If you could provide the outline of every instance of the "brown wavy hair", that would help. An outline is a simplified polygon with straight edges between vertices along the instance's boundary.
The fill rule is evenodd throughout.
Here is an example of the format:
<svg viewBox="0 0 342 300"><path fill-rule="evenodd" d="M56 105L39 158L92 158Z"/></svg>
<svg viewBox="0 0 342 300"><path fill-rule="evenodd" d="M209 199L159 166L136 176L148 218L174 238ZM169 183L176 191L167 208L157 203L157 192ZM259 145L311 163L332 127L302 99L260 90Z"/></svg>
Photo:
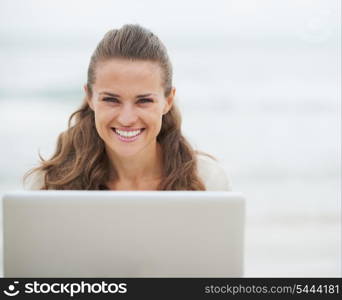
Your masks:
<svg viewBox="0 0 342 300"><path fill-rule="evenodd" d="M51 189L58 190L96 190L107 189L105 182L118 179L116 170L111 165L107 156L104 143L98 134L95 125L94 113L87 103L87 96L85 96L81 107L70 116L67 130L59 135L55 152L50 159L46 160L39 154L41 162L39 166L28 171L24 176L24 181L34 173L42 175L43 185L39 188L43 190ZM165 98L169 95L172 89L172 66L166 48L157 36L150 31L138 25L127 24L121 28L108 31L99 43L91 57L88 69L87 88L91 97L92 93L92 86L95 81L95 69L98 62L103 62L109 59L118 58L133 60L147 60L159 63L162 69ZM161 146L162 151L163 175L157 190L205 190L205 186L197 173L197 162L196 155L200 153L208 155L202 152L194 150L181 132L181 113L174 102L171 108L163 117L161 130L157 137L157 141Z"/></svg>

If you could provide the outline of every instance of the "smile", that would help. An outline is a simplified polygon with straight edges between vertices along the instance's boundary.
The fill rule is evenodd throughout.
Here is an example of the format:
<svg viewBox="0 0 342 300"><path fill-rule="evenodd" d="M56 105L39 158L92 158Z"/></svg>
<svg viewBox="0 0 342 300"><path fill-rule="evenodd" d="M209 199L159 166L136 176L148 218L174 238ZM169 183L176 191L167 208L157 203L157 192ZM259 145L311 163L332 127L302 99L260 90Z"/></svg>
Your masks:
<svg viewBox="0 0 342 300"><path fill-rule="evenodd" d="M145 128L140 129L136 130L119 130L115 128L112 128L113 132L116 134L120 141L127 142L132 142L136 140L142 133L145 129Z"/></svg>

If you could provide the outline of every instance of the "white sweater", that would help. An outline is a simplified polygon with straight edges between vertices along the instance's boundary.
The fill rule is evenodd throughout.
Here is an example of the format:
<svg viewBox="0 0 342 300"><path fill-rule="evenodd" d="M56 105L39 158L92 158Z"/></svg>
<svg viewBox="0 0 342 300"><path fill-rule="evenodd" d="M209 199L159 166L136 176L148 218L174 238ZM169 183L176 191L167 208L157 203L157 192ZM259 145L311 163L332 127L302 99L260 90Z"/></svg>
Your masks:
<svg viewBox="0 0 342 300"><path fill-rule="evenodd" d="M197 155L198 163L198 175L203 181L206 187L206 190L211 191L231 191L232 187L229 178L220 164L216 161L205 155L199 154ZM27 184L25 186L26 189L33 190L38 190L43 184L43 179L41 174L34 174L28 178Z"/></svg>
<svg viewBox="0 0 342 300"><path fill-rule="evenodd" d="M211 191L232 191L232 187L230 178L226 173L222 166L216 161L209 157L208 156L199 154L197 155L198 163L198 175L203 181L206 187L206 190Z"/></svg>

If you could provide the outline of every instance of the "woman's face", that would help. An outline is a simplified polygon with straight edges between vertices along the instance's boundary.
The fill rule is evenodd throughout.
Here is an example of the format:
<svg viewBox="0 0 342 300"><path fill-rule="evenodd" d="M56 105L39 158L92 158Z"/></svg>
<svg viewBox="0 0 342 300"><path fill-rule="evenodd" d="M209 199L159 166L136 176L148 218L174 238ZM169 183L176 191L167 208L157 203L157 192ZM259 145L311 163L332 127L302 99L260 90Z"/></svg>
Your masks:
<svg viewBox="0 0 342 300"><path fill-rule="evenodd" d="M175 93L174 87L167 99L164 95L164 90L162 84L162 71L158 63L144 60L132 61L124 59L112 59L98 63L95 72L96 81L92 87L93 92L91 100L88 96L88 103L95 114L96 129L108 148L113 151L115 155L128 157L139 153L144 150L152 149L156 144L156 138L160 131L162 123L162 116L168 112L171 107ZM87 92L86 85L84 90Z"/></svg>

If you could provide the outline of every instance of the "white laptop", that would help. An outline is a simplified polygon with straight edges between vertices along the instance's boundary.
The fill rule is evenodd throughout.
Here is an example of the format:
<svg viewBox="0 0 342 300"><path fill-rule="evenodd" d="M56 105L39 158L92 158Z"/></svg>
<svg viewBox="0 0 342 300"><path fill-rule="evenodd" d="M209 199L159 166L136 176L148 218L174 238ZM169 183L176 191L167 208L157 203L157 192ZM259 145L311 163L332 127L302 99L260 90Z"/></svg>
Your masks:
<svg viewBox="0 0 342 300"><path fill-rule="evenodd" d="M6 193L3 199L4 277L11 277L199 277L243 277L245 201L241 194L230 192L192 191L22 191Z"/></svg>

